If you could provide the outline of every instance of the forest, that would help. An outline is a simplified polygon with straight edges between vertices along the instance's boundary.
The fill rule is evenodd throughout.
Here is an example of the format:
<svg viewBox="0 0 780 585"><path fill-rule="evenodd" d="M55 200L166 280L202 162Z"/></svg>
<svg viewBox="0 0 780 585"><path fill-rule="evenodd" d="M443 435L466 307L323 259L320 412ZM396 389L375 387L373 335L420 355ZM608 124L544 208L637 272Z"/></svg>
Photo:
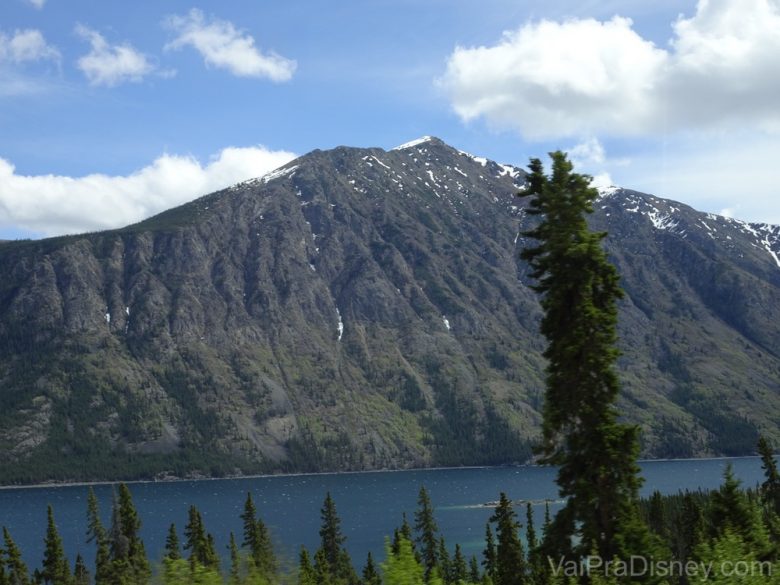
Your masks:
<svg viewBox="0 0 780 585"><path fill-rule="evenodd" d="M95 550L95 564L89 568L80 554L72 566L64 552L52 507L48 506L47 525L43 531L45 548L39 568L27 568L9 530L4 527L0 559L0 585L50 584L55 585L185 585L260 585L278 583L288 585L541 585L598 583L780 583L780 475L770 446L763 438L759 444L766 481L756 489L743 489L728 467L720 489L663 495L657 492L639 500L640 521L649 528L651 549L626 565L602 563L596 554L578 560L548 556L555 535L548 507L543 524L535 527L531 502L518 509L503 492L485 529L484 548L480 556L465 557L459 544L448 545L438 529L433 504L424 485L419 491L418 506L410 521L404 514L392 535L387 535L384 559L350 559L334 499L327 493L321 509L320 547L314 552L302 547L296 560L280 556L249 492L243 506L241 535L230 534L227 554L219 553L197 507L190 507L183 531L171 523L161 561L151 563L139 534L142 520L135 509L130 489L124 483L115 488L110 526L103 526L97 499L91 487L87 499L87 540Z"/></svg>

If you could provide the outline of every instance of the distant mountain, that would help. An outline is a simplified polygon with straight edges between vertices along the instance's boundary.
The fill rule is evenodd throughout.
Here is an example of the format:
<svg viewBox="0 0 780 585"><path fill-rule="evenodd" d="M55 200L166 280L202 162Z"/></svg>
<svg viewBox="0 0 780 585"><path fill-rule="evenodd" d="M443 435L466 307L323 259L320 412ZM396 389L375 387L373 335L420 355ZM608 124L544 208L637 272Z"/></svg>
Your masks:
<svg viewBox="0 0 780 585"><path fill-rule="evenodd" d="M517 258L530 222L516 193L524 182L524 171L458 151L435 138L424 138L393 150L345 148L310 153L269 174L204 197L122 230L0 245L0 481L186 476L263 472L393 468L434 465L497 464L528 461L539 428L543 389L543 341L537 332L541 312L525 265ZM627 418L643 426L643 455L653 458L752 453L758 431L780 442L780 228L701 213L679 203L624 189L603 190L591 224L610 233L606 244L628 294L620 306L622 405Z"/></svg>

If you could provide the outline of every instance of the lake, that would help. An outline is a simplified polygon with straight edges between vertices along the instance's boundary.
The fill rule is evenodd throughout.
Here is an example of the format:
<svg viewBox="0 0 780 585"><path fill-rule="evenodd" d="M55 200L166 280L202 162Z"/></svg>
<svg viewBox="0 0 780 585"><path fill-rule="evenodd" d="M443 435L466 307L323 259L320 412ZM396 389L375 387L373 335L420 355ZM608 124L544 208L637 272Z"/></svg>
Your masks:
<svg viewBox="0 0 780 585"><path fill-rule="evenodd" d="M141 532L150 558L156 560L161 557L169 523L175 522L181 540L189 506L194 504L202 512L207 529L215 537L220 554L225 558L230 530L241 540L242 525L240 517L247 491L252 493L259 513L270 529L279 552L287 559L296 559L301 544L316 550L319 541L320 509L326 492L330 491L336 503L349 551L358 570L362 569L368 550L378 559L384 559L383 542L401 522L405 511L412 526L418 491L423 484L431 494L439 527L451 550L458 541L467 555L480 554L484 544L485 524L493 510L479 505L497 499L502 490L512 499L544 500L557 498L554 468L530 467L469 468L261 477L234 479L133 483L130 487L143 524ZM71 561L79 551L92 567L94 545L85 543L87 487L81 486L10 488L0 490L0 524L8 527L31 569L41 564L46 521L46 504L52 504L59 530ZM674 493L681 489L715 488L720 485L725 467L729 463L747 488L764 481L759 458L643 461L644 495L658 489L661 493ZM105 524L109 523L112 485L94 485ZM535 516L540 527L545 507L535 505ZM517 509L524 523L524 509Z"/></svg>

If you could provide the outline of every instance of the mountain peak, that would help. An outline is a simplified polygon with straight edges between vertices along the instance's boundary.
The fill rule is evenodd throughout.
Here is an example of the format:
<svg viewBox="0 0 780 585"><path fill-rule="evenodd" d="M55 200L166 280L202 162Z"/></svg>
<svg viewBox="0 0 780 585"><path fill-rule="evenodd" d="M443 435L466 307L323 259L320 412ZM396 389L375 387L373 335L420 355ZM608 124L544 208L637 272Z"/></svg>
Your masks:
<svg viewBox="0 0 780 585"><path fill-rule="evenodd" d="M412 148L421 144L432 142L437 143L444 143L440 139L432 136L427 135L405 143L395 147L390 150L401 150L405 149Z"/></svg>

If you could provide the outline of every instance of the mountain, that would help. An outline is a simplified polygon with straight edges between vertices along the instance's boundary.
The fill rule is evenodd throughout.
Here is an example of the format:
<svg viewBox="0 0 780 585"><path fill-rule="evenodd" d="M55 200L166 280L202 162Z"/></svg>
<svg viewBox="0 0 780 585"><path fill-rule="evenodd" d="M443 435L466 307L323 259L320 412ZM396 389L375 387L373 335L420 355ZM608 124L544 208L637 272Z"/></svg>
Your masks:
<svg viewBox="0 0 780 585"><path fill-rule="evenodd" d="M528 461L539 428L543 389L543 341L537 333L540 311L527 266L518 259L530 221L517 194L524 184L524 171L459 151L429 136L392 150L347 148L311 152L271 173L212 194L120 230L0 245L0 482L217 475L263 472L370 469L436 465L497 464ZM622 408L627 419L643 426L643 455L659 458L752 453L758 432L780 441L780 228L701 213L679 203L625 189L603 189L592 219L593 228L610 232L605 244L620 272L626 295L620 306Z"/></svg>

